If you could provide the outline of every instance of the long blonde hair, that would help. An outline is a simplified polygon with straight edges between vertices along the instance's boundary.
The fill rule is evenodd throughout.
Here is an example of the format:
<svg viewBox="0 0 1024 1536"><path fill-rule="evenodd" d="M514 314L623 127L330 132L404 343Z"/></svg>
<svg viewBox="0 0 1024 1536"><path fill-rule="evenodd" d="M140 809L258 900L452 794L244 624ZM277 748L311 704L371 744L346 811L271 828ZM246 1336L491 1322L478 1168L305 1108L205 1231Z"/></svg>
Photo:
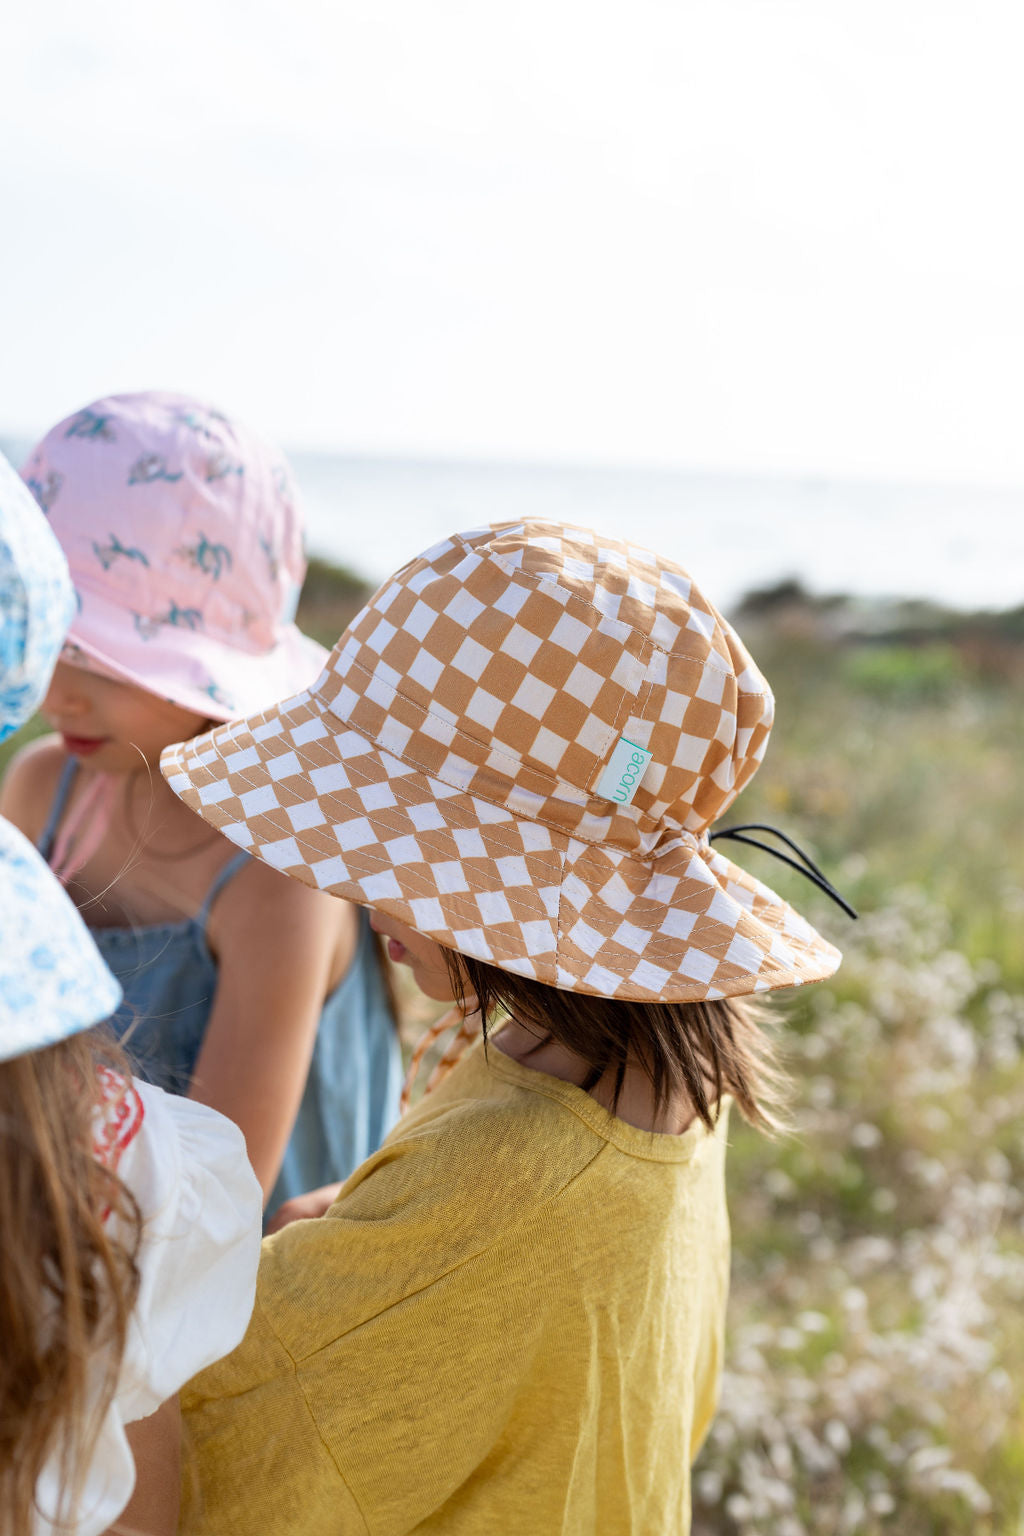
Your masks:
<svg viewBox="0 0 1024 1536"><path fill-rule="evenodd" d="M127 1069L116 1047L94 1031L0 1064L0 1506L1 1536L23 1536L33 1528L37 1480L50 1457L58 1457L63 1508L46 1513L62 1515L74 1507L102 1419L113 1396L139 1280L136 1261L141 1229L140 1211L128 1188L94 1153L96 1111L103 1068L113 1069L127 1088Z"/></svg>

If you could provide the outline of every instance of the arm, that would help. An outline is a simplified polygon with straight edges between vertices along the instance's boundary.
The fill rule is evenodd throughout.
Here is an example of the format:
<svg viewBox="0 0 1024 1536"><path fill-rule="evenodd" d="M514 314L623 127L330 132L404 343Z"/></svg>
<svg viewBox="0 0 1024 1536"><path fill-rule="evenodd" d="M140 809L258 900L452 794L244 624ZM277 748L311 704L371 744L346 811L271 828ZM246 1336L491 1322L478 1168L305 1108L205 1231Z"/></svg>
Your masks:
<svg viewBox="0 0 1024 1536"><path fill-rule="evenodd" d="M12 758L0 784L0 813L35 844L44 828L61 772L67 758L58 737L50 735L24 745Z"/></svg>
<svg viewBox="0 0 1024 1536"><path fill-rule="evenodd" d="M180 1499L180 1458L181 1419L178 1399L175 1395L148 1417L129 1424L125 1431L135 1463L136 1485L130 1501L116 1522L108 1529L107 1536L173 1536L177 1528Z"/></svg>
<svg viewBox="0 0 1024 1536"><path fill-rule="evenodd" d="M311 889L254 860L227 886L211 915L208 933L218 964L218 982L210 1019L196 1067L190 1096L224 1113L243 1129L249 1157L267 1197L273 1187L302 1096L324 999L351 962L357 938L357 912L350 904Z"/></svg>
<svg viewBox="0 0 1024 1536"><path fill-rule="evenodd" d="M270 1236L295 1221L319 1218L335 1203L343 1186L343 1182L336 1182L305 1193L285 1201L279 1206L265 1226L265 1235Z"/></svg>

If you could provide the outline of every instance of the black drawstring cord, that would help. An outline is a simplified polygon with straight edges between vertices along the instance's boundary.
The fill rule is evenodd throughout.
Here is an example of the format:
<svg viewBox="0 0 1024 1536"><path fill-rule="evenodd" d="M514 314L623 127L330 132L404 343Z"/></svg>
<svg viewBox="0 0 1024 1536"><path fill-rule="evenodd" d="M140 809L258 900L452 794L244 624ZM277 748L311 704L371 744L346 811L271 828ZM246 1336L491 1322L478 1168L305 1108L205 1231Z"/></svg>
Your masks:
<svg viewBox="0 0 1024 1536"><path fill-rule="evenodd" d="M793 840L780 830L767 824L751 823L724 828L709 835L709 841L713 842L719 838L734 840L764 851L793 868L810 880L835 902L852 920L858 917L856 910L846 901L817 866ZM769 834L781 840L798 856L799 862L780 850L755 838L743 835L750 832L760 832Z"/></svg>

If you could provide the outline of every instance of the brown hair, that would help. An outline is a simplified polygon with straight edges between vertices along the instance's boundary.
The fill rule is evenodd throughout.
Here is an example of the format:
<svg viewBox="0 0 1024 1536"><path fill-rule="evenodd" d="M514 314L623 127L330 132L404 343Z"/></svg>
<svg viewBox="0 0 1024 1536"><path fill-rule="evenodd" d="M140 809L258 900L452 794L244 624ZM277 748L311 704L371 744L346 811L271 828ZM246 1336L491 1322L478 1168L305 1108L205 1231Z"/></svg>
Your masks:
<svg viewBox="0 0 1024 1536"><path fill-rule="evenodd" d="M19 1536L33 1528L37 1479L50 1456L58 1456L64 1509L46 1513L65 1515L73 1507L95 1438L114 1391L139 1278L136 1263L142 1216L130 1191L95 1156L93 1146L98 1069L104 1065L128 1075L117 1048L90 1032L0 1064L0 1230L3 1240L0 1279L0 1527L3 1536Z"/></svg>
<svg viewBox="0 0 1024 1536"><path fill-rule="evenodd" d="M588 1063L589 1070L581 1086L588 1092L610 1075L613 1108L619 1101L628 1064L640 1066L651 1082L656 1110L662 1110L674 1094L684 1092L704 1125L713 1129L722 1095L732 1095L745 1119L767 1131L779 1129L786 1082L770 1034L766 1032L767 1012L747 997L682 1003L646 1003L613 999L555 988L446 949L448 969L459 1005L475 995L486 1032L503 1012L537 1035L538 1048L553 1038Z"/></svg>

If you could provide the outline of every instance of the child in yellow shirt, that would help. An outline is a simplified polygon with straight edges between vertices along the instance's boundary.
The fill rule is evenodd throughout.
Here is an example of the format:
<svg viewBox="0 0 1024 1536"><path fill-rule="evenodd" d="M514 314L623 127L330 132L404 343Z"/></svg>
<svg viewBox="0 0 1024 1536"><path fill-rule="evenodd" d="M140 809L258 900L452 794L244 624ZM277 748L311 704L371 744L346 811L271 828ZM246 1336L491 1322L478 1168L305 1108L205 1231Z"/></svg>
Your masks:
<svg viewBox="0 0 1024 1536"><path fill-rule="evenodd" d="M757 769L772 721L772 694L736 635L680 567L628 545L560 525L524 522L452 536L387 581L342 637L316 685L266 712L167 750L162 771L187 804L250 853L307 884L373 907L373 925L430 996L454 1000L459 1033L421 1098L320 1219L296 1221L265 1243L253 1323L238 1350L195 1380L184 1401L195 1472L182 1528L227 1536L565 1533L676 1536L689 1530L689 1467L715 1408L728 1277L724 1158L730 1100L753 1122L769 1117L770 1052L745 996L828 977L840 956L780 898L717 851L708 829Z"/></svg>

